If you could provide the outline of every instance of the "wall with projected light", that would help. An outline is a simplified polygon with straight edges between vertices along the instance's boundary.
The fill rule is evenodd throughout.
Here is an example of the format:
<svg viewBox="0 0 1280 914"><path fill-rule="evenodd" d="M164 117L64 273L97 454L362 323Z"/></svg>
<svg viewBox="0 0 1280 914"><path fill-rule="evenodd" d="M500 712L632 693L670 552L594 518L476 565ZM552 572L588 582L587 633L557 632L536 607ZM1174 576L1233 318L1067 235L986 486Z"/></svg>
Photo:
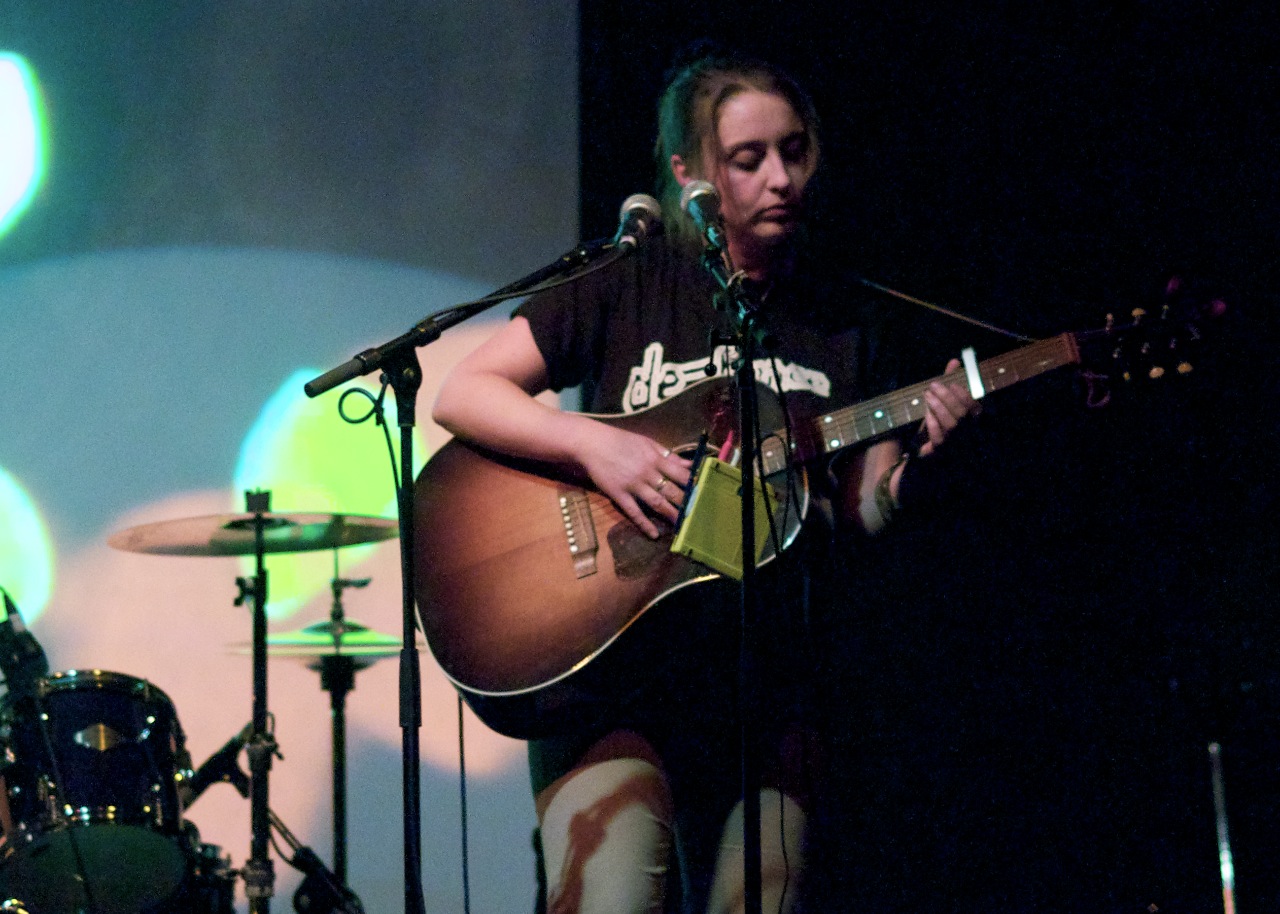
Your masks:
<svg viewBox="0 0 1280 914"><path fill-rule="evenodd" d="M58 671L99 669L150 682L166 694L197 765L243 727L251 715L250 613L237 603L237 578L253 572L247 559L138 554L107 547L110 534L144 524L241 512L249 489L268 489L273 511L395 516L387 429L368 415L379 390L376 374L348 385L371 395L304 397L302 383L442 308L474 298L548 262L577 241L576 3L366 4L189 3L158 8L7 2L0 44L0 380L0 580ZM347 704L349 882L370 912L402 905L400 742L395 657L359 670ZM533 823L520 743L498 737L467 716L465 733L470 811L472 901L477 911L524 911L534 888L532 852L519 859ZM271 774L271 807L300 839L333 865L330 698L306 660L280 657L269 663L268 699L281 752ZM268 558L270 634L282 636L331 617L333 578L371 579L342 595L345 617L391 636L401 633L397 543L393 541ZM454 695L427 655L422 756L425 881L429 910L461 909L458 721ZM249 853L249 803L218 783L185 811L203 843L240 866ZM503 317L501 307L425 349L415 448L418 466L444 438L428 417L440 376ZM277 858L276 907L288 910L301 876ZM396 438L394 403L386 398L392 440Z"/></svg>

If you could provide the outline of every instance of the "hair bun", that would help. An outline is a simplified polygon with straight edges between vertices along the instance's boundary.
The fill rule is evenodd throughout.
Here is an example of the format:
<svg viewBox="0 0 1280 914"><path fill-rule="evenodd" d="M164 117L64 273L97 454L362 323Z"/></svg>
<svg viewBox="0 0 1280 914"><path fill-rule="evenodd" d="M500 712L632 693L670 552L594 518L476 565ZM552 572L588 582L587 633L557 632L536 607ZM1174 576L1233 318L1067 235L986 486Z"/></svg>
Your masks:
<svg viewBox="0 0 1280 914"><path fill-rule="evenodd" d="M663 78L663 85L670 85L684 71L706 62L732 60L737 59L740 55L723 42L709 37L703 37L694 40L676 51Z"/></svg>

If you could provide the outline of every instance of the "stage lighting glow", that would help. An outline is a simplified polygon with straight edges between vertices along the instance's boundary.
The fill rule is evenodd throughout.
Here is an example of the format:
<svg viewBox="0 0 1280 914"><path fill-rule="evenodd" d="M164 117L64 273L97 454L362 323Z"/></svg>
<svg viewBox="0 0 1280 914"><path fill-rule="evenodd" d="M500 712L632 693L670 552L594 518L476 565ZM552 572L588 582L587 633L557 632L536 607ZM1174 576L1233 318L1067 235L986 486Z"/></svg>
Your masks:
<svg viewBox="0 0 1280 914"><path fill-rule="evenodd" d="M321 372L302 369L286 380L266 404L243 442L234 480L238 509L242 509L245 490L269 490L273 513L338 513L396 517L396 505L391 473L392 462L383 432L372 420L354 425L343 420L337 410L344 388L313 400L304 396L303 384ZM298 554L274 554L268 557L268 615L274 619L285 618L317 594L328 589L334 570L333 553L314 552ZM349 576L349 569L377 547L366 545L339 549L340 574ZM399 437L393 400L388 396L387 409L397 468ZM348 414L366 414L371 406L366 398L354 394L345 401ZM415 433L415 462L419 468L427 457L420 433ZM354 382L375 395L379 389L373 381Z"/></svg>
<svg viewBox="0 0 1280 914"><path fill-rule="evenodd" d="M48 603L52 588L54 563L52 541L46 526L33 501L13 476L0 467L0 586L4 587L18 606L25 622L29 623L39 616Z"/></svg>
<svg viewBox="0 0 1280 914"><path fill-rule="evenodd" d="M0 52L0 235L4 234L28 206L43 176L45 164L44 145L44 130L34 72L19 55Z"/></svg>

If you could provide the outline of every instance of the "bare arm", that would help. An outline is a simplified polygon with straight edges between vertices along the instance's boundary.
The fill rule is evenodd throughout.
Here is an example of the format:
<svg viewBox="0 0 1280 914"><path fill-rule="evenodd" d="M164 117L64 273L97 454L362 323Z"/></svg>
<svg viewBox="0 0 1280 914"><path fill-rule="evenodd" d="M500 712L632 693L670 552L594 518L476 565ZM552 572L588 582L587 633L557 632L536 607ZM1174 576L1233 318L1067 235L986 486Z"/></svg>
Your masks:
<svg viewBox="0 0 1280 914"><path fill-rule="evenodd" d="M517 316L457 365L442 384L433 411L433 419L458 437L508 455L562 464L582 470L647 536L656 537L659 531L647 511L675 521L688 478L689 461L670 453L662 443L577 414L566 413L533 399L548 387L548 369L526 319Z"/></svg>

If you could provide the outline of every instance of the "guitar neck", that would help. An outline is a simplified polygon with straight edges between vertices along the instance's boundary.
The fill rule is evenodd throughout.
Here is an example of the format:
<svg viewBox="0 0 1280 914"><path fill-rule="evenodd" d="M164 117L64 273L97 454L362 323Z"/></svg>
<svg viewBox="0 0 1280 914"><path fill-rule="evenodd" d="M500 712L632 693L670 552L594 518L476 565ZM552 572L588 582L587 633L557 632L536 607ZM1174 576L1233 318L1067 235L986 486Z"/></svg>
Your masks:
<svg viewBox="0 0 1280 914"><path fill-rule="evenodd" d="M802 461L871 441L893 431L923 421L926 411L924 393L933 382L939 380L968 384L964 370L956 372L896 390L864 402L820 416L797 431L796 452ZM1074 333L1065 333L986 360L977 365L984 393L1000 390L1054 369L1081 362L1079 349ZM783 470L786 456L775 448L766 448L762 456L765 461L765 475Z"/></svg>

